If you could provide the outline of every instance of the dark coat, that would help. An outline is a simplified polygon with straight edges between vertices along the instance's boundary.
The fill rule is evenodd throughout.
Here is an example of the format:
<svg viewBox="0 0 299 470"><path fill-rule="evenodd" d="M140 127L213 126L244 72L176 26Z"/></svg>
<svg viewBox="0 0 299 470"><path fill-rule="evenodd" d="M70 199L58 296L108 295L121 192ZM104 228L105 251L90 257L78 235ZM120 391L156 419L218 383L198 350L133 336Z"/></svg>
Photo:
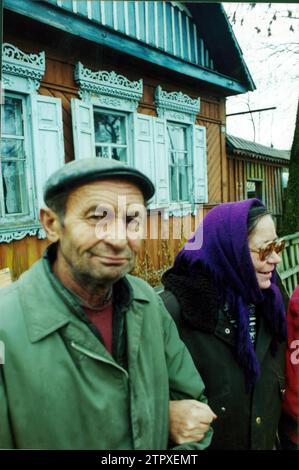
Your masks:
<svg viewBox="0 0 299 470"><path fill-rule="evenodd" d="M208 272L201 272L195 280L179 275L174 274L172 269L162 277L167 289L161 295L167 308L176 322L180 335L189 350L206 386L206 394L210 406L218 417L214 424L214 434L210 448L215 450L226 449L236 450L255 449L265 450L274 448L278 424L281 412L281 404L284 391L284 357L285 345L281 343L274 358L270 350L271 337L258 310L256 310L257 324L256 352L261 368L261 373L251 393L246 393L244 376L244 372L237 362L235 353L236 341L236 328L231 323L229 317L231 313L225 308L221 308L221 302L212 277Z"/></svg>

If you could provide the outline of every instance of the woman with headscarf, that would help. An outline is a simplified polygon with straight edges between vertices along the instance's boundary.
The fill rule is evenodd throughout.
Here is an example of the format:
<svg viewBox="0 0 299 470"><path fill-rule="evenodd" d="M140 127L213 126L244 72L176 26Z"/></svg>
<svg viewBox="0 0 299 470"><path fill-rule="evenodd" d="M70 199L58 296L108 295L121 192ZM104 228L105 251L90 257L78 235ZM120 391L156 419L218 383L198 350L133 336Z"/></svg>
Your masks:
<svg viewBox="0 0 299 470"><path fill-rule="evenodd" d="M161 296L166 306L176 322L181 337L187 346L204 381L210 406L217 416L213 424L214 435L210 449L273 449L275 445L284 387L284 357L286 334L285 311L281 294L275 283L275 269L280 260L280 253L285 243L278 240L273 219L261 202L255 198L240 202L220 204L209 212L197 229L192 239L185 245L176 258L174 266L163 275L162 280L165 289Z"/></svg>

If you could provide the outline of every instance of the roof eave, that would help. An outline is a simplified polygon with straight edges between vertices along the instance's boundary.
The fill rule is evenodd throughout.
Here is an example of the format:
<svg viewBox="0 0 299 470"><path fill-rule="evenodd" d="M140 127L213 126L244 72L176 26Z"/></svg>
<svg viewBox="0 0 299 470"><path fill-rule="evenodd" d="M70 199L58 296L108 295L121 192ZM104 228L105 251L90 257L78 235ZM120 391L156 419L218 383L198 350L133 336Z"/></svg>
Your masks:
<svg viewBox="0 0 299 470"><path fill-rule="evenodd" d="M174 57L162 51L157 50L153 47L144 45L133 38L129 38L106 27L92 22L85 18L56 7L55 5L48 3L41 3L31 0L5 0L4 4L4 8L54 28L60 29L70 34L92 42L118 51L151 63L175 72L201 81L220 88L225 92L226 96L247 92L249 88L238 80L198 66Z"/></svg>
<svg viewBox="0 0 299 470"><path fill-rule="evenodd" d="M275 163L281 165L289 165L289 159L286 158L286 159L278 157L274 157L265 155L257 154L247 151L240 149L236 149L232 147L228 144L227 147L228 154L234 156L244 158L242 157L248 158L253 160L257 160L261 161L262 160L269 163L270 162Z"/></svg>
<svg viewBox="0 0 299 470"><path fill-rule="evenodd" d="M225 18L228 26L228 30L232 38L234 45L237 50L244 72L247 77L248 82L249 86L250 87L248 91L252 91L256 90L256 88L255 84L244 59L243 58L243 53L234 33L233 29L229 21L226 13L224 8L222 4L220 4L221 11Z"/></svg>
<svg viewBox="0 0 299 470"><path fill-rule="evenodd" d="M208 45L212 50L216 34L220 42L216 45L220 47L227 60L237 61L239 67L242 73L239 72L239 80L247 91L254 91L256 87L246 64L244 60L242 51L235 36L231 25L229 21L224 8L222 4L213 2L206 4L194 2L186 2L186 4L192 13L194 21L198 24L200 30L205 29L206 41L211 42ZM200 23L201 15L204 15L204 19L202 23ZM211 19L215 22L214 27L210 23ZM201 10L205 4L205 10ZM230 50L230 55L226 53ZM207 23L210 26L206 28Z"/></svg>

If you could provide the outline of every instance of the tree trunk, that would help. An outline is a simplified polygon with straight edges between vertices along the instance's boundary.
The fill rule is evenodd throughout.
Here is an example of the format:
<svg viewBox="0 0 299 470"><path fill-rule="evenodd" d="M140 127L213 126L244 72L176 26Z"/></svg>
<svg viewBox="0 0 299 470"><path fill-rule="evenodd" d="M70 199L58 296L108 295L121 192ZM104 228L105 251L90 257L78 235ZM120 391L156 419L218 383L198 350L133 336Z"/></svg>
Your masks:
<svg viewBox="0 0 299 470"><path fill-rule="evenodd" d="M291 150L289 172L289 178L285 196L283 216L282 230L282 234L285 235L291 234L299 231L299 103L298 103L295 128L294 137Z"/></svg>

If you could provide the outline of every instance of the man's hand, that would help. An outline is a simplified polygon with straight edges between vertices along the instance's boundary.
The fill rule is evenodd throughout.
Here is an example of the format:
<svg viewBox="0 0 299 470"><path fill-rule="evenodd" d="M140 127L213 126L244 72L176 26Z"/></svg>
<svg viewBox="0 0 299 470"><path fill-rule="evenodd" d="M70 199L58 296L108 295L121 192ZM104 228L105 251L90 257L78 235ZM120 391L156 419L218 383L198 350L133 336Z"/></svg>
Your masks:
<svg viewBox="0 0 299 470"><path fill-rule="evenodd" d="M210 425L217 417L208 405L195 400L178 400L169 402L169 433L172 441L177 444L182 444L193 441L201 441L208 430Z"/></svg>

